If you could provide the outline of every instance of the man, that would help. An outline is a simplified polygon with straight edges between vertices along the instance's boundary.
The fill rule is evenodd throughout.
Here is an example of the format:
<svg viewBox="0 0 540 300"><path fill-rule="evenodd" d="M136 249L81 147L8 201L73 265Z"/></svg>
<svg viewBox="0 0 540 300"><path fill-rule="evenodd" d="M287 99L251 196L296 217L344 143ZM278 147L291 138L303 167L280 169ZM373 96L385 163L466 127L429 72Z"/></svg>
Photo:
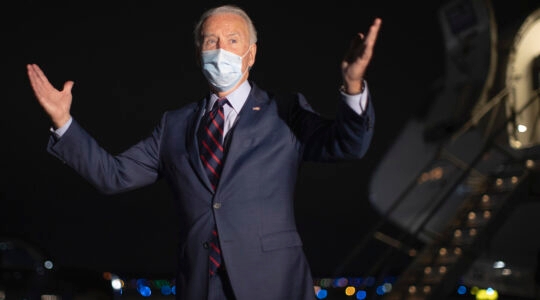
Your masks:
<svg viewBox="0 0 540 300"><path fill-rule="evenodd" d="M47 150L73 168L103 193L118 193L150 184L161 178L166 179L172 190L181 223L177 285L177 299L235 299L242 300L263 299L298 300L315 298L312 279L295 223L293 207L294 187L300 161L330 161L360 159L368 149L373 132L374 113L364 75L371 58L381 20L375 20L366 37L359 33L342 63L343 84L335 120L327 120L312 111L302 94L277 95L264 91L248 78L257 50L257 33L248 15L239 7L226 5L205 11L194 31L199 62L211 92L201 100L165 114L150 136L118 155L110 155L70 115L72 81L67 81L61 91L54 88L37 65L28 64L28 75L37 99L52 120L54 131Z"/></svg>

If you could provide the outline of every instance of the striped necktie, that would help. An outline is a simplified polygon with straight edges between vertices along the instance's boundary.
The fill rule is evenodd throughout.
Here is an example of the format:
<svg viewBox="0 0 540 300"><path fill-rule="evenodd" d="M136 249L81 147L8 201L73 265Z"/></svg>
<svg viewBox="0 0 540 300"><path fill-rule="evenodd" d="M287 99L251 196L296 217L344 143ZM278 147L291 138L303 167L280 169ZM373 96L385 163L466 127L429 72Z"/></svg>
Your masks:
<svg viewBox="0 0 540 300"><path fill-rule="evenodd" d="M223 106L229 101L225 98L216 100L211 111L208 113L203 121L204 128L200 138L200 157L213 188L215 191L219 180L222 167L222 162L224 153L223 142L224 114Z"/></svg>
<svg viewBox="0 0 540 300"><path fill-rule="evenodd" d="M216 101L211 111L206 116L202 124L204 127L201 133L200 140L200 157L212 185L213 190L215 190L219 181L221 171L223 164L224 151L223 144L224 112L223 106L229 101L225 98L221 98ZM221 264L221 251L219 247L217 229L214 227L209 243L209 247L210 253L209 257L210 275L214 275Z"/></svg>

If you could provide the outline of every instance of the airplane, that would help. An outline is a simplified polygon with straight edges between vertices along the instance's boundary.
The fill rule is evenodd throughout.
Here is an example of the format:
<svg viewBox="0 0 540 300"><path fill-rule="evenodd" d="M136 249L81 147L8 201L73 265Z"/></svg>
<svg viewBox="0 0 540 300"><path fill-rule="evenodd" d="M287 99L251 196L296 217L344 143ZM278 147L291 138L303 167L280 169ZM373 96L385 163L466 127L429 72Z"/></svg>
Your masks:
<svg viewBox="0 0 540 300"><path fill-rule="evenodd" d="M381 217L336 270L337 274L376 242L387 245L387 249L378 258L369 271L383 276L398 273L397 277L381 299L450 299L460 287L470 292L486 291L520 299L538 299L540 282L540 240L536 234L540 228L539 176L540 159L540 7L508 24L502 25L497 21L506 13L501 9L496 13L493 1L478 0L445 2L437 12L444 39L445 57L445 72L436 95L424 109L408 121L376 167L369 185L369 202Z"/></svg>

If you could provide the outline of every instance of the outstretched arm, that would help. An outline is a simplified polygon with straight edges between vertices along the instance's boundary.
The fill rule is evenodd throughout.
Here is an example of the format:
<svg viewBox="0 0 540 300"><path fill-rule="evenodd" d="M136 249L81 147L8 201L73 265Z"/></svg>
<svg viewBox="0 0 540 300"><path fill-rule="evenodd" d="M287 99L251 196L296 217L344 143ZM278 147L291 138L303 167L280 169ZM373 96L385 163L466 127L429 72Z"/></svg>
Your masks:
<svg viewBox="0 0 540 300"><path fill-rule="evenodd" d="M34 64L27 64L27 70L28 76L35 95L38 101L50 118L55 128L61 128L71 118L70 111L72 100L71 90L74 84L74 81L66 81L61 91L58 90L50 83L45 75L38 65Z"/></svg>
<svg viewBox="0 0 540 300"><path fill-rule="evenodd" d="M382 21L380 18L376 18L371 26L367 35L360 33L353 39L341 65L344 88L344 92L351 95L358 94L363 90L363 82L365 73L373 54L373 50L378 34Z"/></svg>

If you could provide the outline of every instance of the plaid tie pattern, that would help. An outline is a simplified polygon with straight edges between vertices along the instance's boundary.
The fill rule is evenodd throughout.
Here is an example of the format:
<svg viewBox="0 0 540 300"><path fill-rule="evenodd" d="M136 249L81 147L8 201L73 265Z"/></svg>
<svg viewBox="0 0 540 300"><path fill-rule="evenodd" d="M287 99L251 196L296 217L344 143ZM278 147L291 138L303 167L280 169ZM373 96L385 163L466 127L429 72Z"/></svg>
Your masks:
<svg viewBox="0 0 540 300"><path fill-rule="evenodd" d="M219 181L222 165L224 151L222 142L223 140L224 116L224 111L223 107L228 101L225 97L216 101L212 109L206 116L202 123L203 129L200 138L200 157L213 188L215 190ZM214 275L221 264L221 251L219 247L217 230L214 228L209 244L210 256L209 254L210 275Z"/></svg>

